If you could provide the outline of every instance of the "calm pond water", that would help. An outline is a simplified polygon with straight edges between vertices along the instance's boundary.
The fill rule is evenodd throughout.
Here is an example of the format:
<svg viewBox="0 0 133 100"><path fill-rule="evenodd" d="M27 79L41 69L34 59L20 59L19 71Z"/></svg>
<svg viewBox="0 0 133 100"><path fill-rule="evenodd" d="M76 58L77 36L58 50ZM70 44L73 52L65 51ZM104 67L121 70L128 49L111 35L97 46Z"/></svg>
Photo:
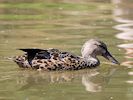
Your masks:
<svg viewBox="0 0 133 100"><path fill-rule="evenodd" d="M0 0L0 100L132 100L133 98L133 32L133 0ZM15 55L23 54L22 52L15 49L22 48L56 48L71 52L81 56L80 51L83 43L87 40L91 38L97 38L102 40L107 43L109 49L116 58L121 62L121 66L113 65L101 57L100 58L102 64L98 68L94 69L88 69L76 71L52 72L39 72L31 70L23 70L19 69L17 65L13 61L6 59Z"/></svg>

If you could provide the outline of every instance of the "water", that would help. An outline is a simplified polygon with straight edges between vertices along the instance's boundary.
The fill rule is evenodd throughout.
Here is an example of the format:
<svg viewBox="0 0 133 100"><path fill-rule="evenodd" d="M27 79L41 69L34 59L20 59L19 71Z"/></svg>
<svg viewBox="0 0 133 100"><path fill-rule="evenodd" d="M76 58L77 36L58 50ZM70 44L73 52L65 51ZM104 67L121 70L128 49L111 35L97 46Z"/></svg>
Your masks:
<svg viewBox="0 0 133 100"><path fill-rule="evenodd" d="M132 12L133 8L133 4L132 0L88 0L62 0L64 1L56 0L14 0L1 0L0 3L0 99L3 100L62 100L86 100L90 99L95 100L132 100L133 96L133 54L133 37L132 33L133 21ZM23 70L19 69L17 65L13 62L7 59L7 57L11 57L14 55L18 55L23 53L15 49L22 48L57 48L62 50L69 51L78 55L81 55L80 52L82 45L86 40L91 38L98 38L102 40L107 43L109 49L116 58L121 62L121 66L113 65L104 59L100 57L102 64L98 68L94 69L88 69L76 71L52 72L39 72L31 70Z"/></svg>

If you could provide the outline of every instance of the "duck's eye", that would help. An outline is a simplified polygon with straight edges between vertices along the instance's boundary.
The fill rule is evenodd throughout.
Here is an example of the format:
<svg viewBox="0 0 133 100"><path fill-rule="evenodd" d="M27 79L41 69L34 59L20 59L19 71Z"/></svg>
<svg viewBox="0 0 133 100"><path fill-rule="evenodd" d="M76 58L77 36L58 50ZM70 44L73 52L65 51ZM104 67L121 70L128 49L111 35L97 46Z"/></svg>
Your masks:
<svg viewBox="0 0 133 100"><path fill-rule="evenodd" d="M101 45L98 46L106 50L107 48Z"/></svg>
<svg viewBox="0 0 133 100"><path fill-rule="evenodd" d="M106 47L102 45L94 44L95 45L100 47L101 48L106 50L107 48Z"/></svg>

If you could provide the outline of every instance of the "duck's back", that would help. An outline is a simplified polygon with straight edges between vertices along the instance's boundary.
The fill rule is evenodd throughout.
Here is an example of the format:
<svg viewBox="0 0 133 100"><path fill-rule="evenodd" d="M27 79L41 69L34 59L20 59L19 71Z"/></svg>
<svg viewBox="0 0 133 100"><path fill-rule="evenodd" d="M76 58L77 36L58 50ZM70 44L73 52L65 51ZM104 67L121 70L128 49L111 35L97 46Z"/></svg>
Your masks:
<svg viewBox="0 0 133 100"><path fill-rule="evenodd" d="M80 57L68 52L64 52L57 49L49 49L45 50L41 49L20 49L25 52L27 52L24 55L15 57L15 60L14 61L22 68L32 68L36 69L51 70L72 70L81 69L80 67L82 63L84 63L83 59Z"/></svg>

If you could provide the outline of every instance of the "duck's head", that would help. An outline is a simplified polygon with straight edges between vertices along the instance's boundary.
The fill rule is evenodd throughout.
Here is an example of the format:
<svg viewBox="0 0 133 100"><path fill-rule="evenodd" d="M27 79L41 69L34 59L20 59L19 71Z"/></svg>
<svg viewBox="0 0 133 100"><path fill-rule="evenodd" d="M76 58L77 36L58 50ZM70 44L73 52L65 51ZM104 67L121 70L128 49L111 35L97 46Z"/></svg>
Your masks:
<svg viewBox="0 0 133 100"><path fill-rule="evenodd" d="M99 40L93 39L86 41L81 50L82 56L85 58L91 57L95 58L99 55L102 56L113 63L118 64L120 64L111 54L108 50L106 44Z"/></svg>

